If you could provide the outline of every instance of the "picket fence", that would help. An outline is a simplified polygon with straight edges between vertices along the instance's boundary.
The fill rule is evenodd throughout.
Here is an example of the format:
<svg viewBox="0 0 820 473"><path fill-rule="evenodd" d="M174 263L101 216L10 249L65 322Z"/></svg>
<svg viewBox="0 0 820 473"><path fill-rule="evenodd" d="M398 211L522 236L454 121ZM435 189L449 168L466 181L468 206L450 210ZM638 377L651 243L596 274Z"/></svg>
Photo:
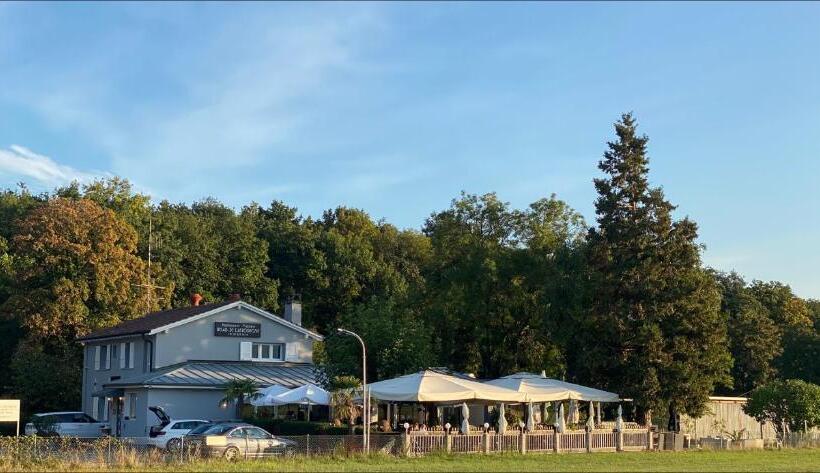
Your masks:
<svg viewBox="0 0 820 473"><path fill-rule="evenodd" d="M400 444L402 452L409 455L422 455L435 452L460 453L537 452L554 452L633 451L654 449L652 433L646 429L631 429L620 432L606 430L594 431L572 431L560 433L554 431L518 432L501 434L489 433L452 434L436 434L412 432L408 434L402 434Z"/></svg>

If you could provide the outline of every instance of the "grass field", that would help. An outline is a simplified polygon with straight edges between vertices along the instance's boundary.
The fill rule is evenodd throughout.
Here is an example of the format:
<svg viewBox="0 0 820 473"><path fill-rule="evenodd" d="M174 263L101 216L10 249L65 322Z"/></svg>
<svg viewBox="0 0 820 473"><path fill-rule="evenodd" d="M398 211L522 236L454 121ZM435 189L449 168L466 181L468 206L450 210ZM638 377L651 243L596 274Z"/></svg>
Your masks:
<svg viewBox="0 0 820 473"><path fill-rule="evenodd" d="M266 460L252 460L229 463L221 461L204 461L193 463L147 467L136 464L131 467L115 467L119 470L169 472L200 471L205 472L228 471L242 472L263 471L291 472L308 471L398 471L431 472L547 471L566 472L617 471L635 472L642 471L723 472L767 471L778 472L820 471L820 449L789 449L776 451L718 451L607 453L550 455L546 454L514 455L433 455L420 458L401 458L382 456L366 458L351 457L277 458ZM91 464L40 464L31 466L30 471L98 471L107 470L103 466Z"/></svg>

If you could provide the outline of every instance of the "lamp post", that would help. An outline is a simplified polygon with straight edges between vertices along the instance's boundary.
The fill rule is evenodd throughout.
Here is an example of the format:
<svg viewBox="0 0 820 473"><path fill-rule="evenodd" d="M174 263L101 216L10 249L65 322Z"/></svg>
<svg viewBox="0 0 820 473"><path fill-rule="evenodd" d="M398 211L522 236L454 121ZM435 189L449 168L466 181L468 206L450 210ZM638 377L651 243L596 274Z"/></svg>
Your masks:
<svg viewBox="0 0 820 473"><path fill-rule="evenodd" d="M362 347L362 361L363 365L362 372L363 398L363 428L363 445L365 454L369 454L369 435L370 409L369 396L367 390L366 367L366 348L363 339L357 334L351 331L341 328L337 328L337 332L344 335L352 336L358 340Z"/></svg>

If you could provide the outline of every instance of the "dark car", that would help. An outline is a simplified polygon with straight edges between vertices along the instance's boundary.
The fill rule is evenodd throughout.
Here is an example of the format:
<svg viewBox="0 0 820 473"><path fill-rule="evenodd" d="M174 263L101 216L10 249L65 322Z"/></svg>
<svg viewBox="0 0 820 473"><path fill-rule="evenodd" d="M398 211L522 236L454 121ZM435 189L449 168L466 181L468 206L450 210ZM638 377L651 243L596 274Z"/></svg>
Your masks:
<svg viewBox="0 0 820 473"><path fill-rule="evenodd" d="M276 437L261 428L246 423L217 423L206 428L202 427L191 431L182 441L192 450L206 456L220 456L230 460L236 460L242 458L253 458L272 455L278 455L295 452L297 444L293 441Z"/></svg>

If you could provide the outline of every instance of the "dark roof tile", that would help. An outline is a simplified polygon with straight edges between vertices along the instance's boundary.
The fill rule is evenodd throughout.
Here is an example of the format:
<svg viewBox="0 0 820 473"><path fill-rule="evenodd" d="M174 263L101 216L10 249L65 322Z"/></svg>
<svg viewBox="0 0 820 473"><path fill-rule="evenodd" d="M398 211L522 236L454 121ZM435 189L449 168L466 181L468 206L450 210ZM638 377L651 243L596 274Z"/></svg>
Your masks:
<svg viewBox="0 0 820 473"><path fill-rule="evenodd" d="M98 339L131 335L145 334L157 328L184 320L221 307L234 303L234 301L223 301L225 302L213 303L155 312L146 315L138 318L129 320L115 326L102 329L78 338L79 341L88 341Z"/></svg>

